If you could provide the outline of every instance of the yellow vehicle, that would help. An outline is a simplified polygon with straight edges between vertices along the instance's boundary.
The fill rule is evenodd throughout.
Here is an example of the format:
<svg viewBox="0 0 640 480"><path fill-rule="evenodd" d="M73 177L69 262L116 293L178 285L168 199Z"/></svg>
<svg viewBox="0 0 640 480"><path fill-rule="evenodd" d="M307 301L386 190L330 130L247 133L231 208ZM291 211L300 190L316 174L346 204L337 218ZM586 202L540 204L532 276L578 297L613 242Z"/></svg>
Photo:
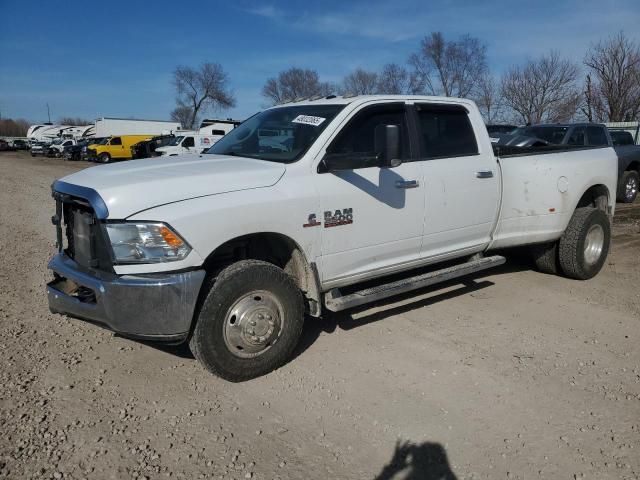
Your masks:
<svg viewBox="0 0 640 480"><path fill-rule="evenodd" d="M112 136L108 139L98 144L92 144L87 147L87 159L91 161L97 161L101 163L107 163L113 160L125 160L132 159L132 152L131 147L137 143L152 138L154 134L146 135L126 135Z"/></svg>

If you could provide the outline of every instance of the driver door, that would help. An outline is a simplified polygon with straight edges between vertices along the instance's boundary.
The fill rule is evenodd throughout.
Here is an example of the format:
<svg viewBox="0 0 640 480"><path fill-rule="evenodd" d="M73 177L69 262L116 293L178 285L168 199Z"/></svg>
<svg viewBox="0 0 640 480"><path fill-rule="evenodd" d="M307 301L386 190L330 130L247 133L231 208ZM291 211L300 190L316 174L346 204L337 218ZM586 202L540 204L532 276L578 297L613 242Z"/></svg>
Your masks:
<svg viewBox="0 0 640 480"><path fill-rule="evenodd" d="M357 112L330 143L326 153L362 155L374 155L374 132L378 125L398 125L400 129L400 153L402 164L394 168L384 168L364 165L348 170L322 172L321 167L315 177L316 187L321 199L321 211L317 219L322 224L322 244L319 264L323 286L333 288L352 281L380 275L393 271L394 267L416 261L419 257L423 229L424 207L424 197L422 163L413 161L416 148L410 135L409 120L404 102L365 107Z"/></svg>

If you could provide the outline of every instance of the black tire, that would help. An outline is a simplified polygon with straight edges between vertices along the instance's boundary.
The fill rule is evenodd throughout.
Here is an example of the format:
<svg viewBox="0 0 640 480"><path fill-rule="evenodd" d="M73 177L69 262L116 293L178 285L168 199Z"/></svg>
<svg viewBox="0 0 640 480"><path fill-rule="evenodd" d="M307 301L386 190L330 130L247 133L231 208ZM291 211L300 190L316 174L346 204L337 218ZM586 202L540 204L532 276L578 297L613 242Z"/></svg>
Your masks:
<svg viewBox="0 0 640 480"><path fill-rule="evenodd" d="M640 174L636 171L630 170L623 173L618 188L617 201L624 203L633 203L636 199L640 185Z"/></svg>
<svg viewBox="0 0 640 480"><path fill-rule="evenodd" d="M556 275L561 272L558 253L558 241L531 246L531 253L537 269L543 273Z"/></svg>
<svg viewBox="0 0 640 480"><path fill-rule="evenodd" d="M98 157L99 162L102 163L109 163L111 160L111 158L109 154L107 153L101 153Z"/></svg>
<svg viewBox="0 0 640 480"><path fill-rule="evenodd" d="M563 272L567 277L582 280L586 280L592 278L602 269L608 254L611 238L611 228L608 216L601 210L590 207L577 208L558 244L559 261ZM589 254L584 250L591 243L601 243L601 248L598 253ZM592 242L587 240L587 236L591 236L594 230L603 235L601 241Z"/></svg>
<svg viewBox="0 0 640 480"><path fill-rule="evenodd" d="M243 260L233 264L221 271L207 293L197 317L196 324L189 342L190 349L199 362L210 372L231 382L245 381L268 373L280 367L289 359L299 340L304 322L304 304L302 294L292 278L279 268L266 262L255 260ZM243 348L230 346L227 332L234 325L248 337L247 328L252 319L256 320L257 309L252 314L238 315L241 321L237 321L234 309L251 299L255 292L260 291L276 299L282 310L278 336L263 345L267 345L256 357L239 357L247 352ZM261 300L256 294L255 299ZM264 342L262 335L259 339ZM256 333L250 330L250 334Z"/></svg>

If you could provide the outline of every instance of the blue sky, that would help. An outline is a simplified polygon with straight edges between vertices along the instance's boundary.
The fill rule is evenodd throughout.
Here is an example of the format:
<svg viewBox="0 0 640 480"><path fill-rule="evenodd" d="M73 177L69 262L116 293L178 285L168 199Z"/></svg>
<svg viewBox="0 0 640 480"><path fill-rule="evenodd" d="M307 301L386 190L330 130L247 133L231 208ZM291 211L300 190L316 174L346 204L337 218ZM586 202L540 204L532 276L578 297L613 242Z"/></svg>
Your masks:
<svg viewBox="0 0 640 480"><path fill-rule="evenodd" d="M635 41L640 41L640 3L636 0L537 0L533 2L463 0L323 1L253 2L245 0L229 2L108 1L99 3L68 0L61 2L0 0L0 111L2 117L24 118L35 122L46 121L46 102L50 104L53 121L63 116L78 116L90 119L105 116L168 119L175 97L171 81L172 71L178 64L194 66L206 61L221 62L229 77L238 102L233 110L208 114L245 118L266 104L259 92L266 79L291 66L316 69L323 80L336 82L357 67L374 70L391 61L404 63L425 35L440 29L450 39L466 33L479 37L487 44L490 67L497 74L526 57L535 57L553 48L580 63L589 44L622 30Z"/></svg>

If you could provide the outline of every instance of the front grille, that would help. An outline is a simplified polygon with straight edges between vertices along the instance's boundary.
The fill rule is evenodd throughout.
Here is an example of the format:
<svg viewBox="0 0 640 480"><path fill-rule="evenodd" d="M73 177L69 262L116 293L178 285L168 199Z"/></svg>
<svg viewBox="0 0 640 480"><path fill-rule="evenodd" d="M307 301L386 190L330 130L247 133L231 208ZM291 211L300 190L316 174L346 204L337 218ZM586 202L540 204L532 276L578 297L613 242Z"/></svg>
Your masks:
<svg viewBox="0 0 640 480"><path fill-rule="evenodd" d="M68 257L72 259L80 266L87 268L113 272L108 243L106 243L102 227L90 205L82 199L65 196L64 200L56 199L61 203L61 210L62 216L60 226L64 233L64 238L60 247Z"/></svg>
<svg viewBox="0 0 640 480"><path fill-rule="evenodd" d="M97 266L97 262L95 252L95 230L93 227L96 223L95 217L92 210L75 202L63 204L65 230L67 245L66 254L73 259L81 266L93 268Z"/></svg>

